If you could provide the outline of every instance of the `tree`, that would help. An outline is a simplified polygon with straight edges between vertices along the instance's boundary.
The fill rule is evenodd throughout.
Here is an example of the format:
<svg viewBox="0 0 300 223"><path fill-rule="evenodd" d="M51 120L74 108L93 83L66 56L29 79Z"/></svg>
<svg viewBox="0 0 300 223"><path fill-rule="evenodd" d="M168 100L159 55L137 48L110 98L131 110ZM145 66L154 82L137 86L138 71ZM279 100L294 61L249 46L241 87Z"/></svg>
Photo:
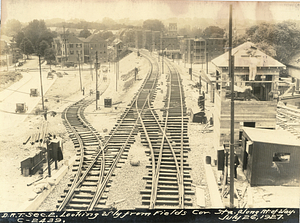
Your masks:
<svg viewBox="0 0 300 223"><path fill-rule="evenodd" d="M47 61L47 65L49 62L50 66L50 71L51 69L51 65L53 61L55 61L56 58L55 57L56 53L54 49L50 48L47 48L45 51L44 55L44 59Z"/></svg>
<svg viewBox="0 0 300 223"><path fill-rule="evenodd" d="M257 44L257 45L262 51L278 60L283 63L289 63L289 61L294 55L296 53L300 50L300 28L297 27L295 23L286 21L279 23L275 24L271 23L262 23L258 25L253 26L246 30L246 34L248 35L252 42Z"/></svg>
<svg viewBox="0 0 300 223"><path fill-rule="evenodd" d="M28 59L28 55L33 54L34 52L33 44L31 42L28 38L24 37L24 38L21 43L20 46L20 48L23 53L23 54L27 55L27 59Z"/></svg>
<svg viewBox="0 0 300 223"><path fill-rule="evenodd" d="M203 33L201 29L197 27L198 28L193 28L191 31L190 36L194 38L194 37L198 37L198 38L204 35L203 34Z"/></svg>
<svg viewBox="0 0 300 223"><path fill-rule="evenodd" d="M102 20L102 22L105 26L109 26L110 27L116 25L116 23L113 19L106 17L105 16Z"/></svg>
<svg viewBox="0 0 300 223"><path fill-rule="evenodd" d="M105 40L113 36L114 36L112 32L110 31L106 31L101 33L101 37Z"/></svg>
<svg viewBox="0 0 300 223"><path fill-rule="evenodd" d="M45 24L44 20L33 20L24 28L24 32L25 36L26 37L32 42L35 52L38 53L39 49L40 43L44 40L50 45L53 40L54 34L49 30L47 28Z"/></svg>
<svg viewBox="0 0 300 223"><path fill-rule="evenodd" d="M8 36L13 36L15 35L21 30L22 26L21 22L20 21L15 19L12 19L8 21L5 25L5 34Z"/></svg>
<svg viewBox="0 0 300 223"><path fill-rule="evenodd" d="M49 47L49 44L44 40L42 40L39 45L39 47L37 53L38 54L41 56L44 56L45 54L45 49L46 51Z"/></svg>
<svg viewBox="0 0 300 223"><path fill-rule="evenodd" d="M54 39L57 35L57 33L53 32L52 32L49 30L43 30L39 35L38 42L37 40L37 45L39 45L41 41L42 43L43 39L45 41L50 45L51 45L53 41L53 37Z"/></svg>
<svg viewBox="0 0 300 223"><path fill-rule="evenodd" d="M223 38L225 32L224 29L221 28L217 26L210 26L206 28L203 32L203 37L206 38Z"/></svg>
<svg viewBox="0 0 300 223"><path fill-rule="evenodd" d="M30 22L26 28L25 26L24 33L25 35L31 42L32 43L35 50L38 50L39 43L38 39L39 40L40 35L42 32L47 30L47 29L43 20L39 21L40 20L34 20Z"/></svg>
<svg viewBox="0 0 300 223"><path fill-rule="evenodd" d="M121 39L124 43L125 44L129 44L127 45L134 46L135 44L135 34L134 30L127 30L121 38Z"/></svg>
<svg viewBox="0 0 300 223"><path fill-rule="evenodd" d="M163 24L160 20L154 19L155 20L148 19L150 20L145 20L143 23L143 29L147 30L158 31L162 31L164 30L164 26Z"/></svg>
<svg viewBox="0 0 300 223"><path fill-rule="evenodd" d="M80 31L79 37L87 38L87 37L91 35L91 33L88 29L84 29Z"/></svg>
<svg viewBox="0 0 300 223"><path fill-rule="evenodd" d="M20 48L20 45L23 40L25 37L25 36L24 32L20 31L13 37L13 38L16 43L16 47Z"/></svg>

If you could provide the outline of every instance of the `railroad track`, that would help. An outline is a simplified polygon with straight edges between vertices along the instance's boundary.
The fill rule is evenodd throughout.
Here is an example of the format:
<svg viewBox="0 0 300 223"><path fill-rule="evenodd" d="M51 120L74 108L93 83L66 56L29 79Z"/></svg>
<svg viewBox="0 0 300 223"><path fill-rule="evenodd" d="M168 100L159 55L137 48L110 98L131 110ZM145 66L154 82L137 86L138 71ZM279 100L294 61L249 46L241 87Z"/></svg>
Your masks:
<svg viewBox="0 0 300 223"><path fill-rule="evenodd" d="M278 105L277 108L277 123L280 127L289 131L293 134L298 138L300 139L300 110L298 109L296 109L285 106Z"/></svg>
<svg viewBox="0 0 300 223"><path fill-rule="evenodd" d="M77 172L59 202L57 206L57 211L68 210L97 210L107 208L106 204L107 194L115 168L127 158L128 152L130 147L134 142L134 135L137 134L139 122L138 113L142 113L147 100L153 100L157 83L158 73L158 65L152 61L152 65L144 82L132 101L117 122L115 126L111 131L108 137L104 142L89 124L82 116L84 107L92 101L86 99L78 102L68 108L65 113L65 118L71 138L73 139L74 145L78 147L78 162L72 169ZM87 132L87 127L90 131Z"/></svg>
<svg viewBox="0 0 300 223"><path fill-rule="evenodd" d="M139 191L142 195L142 205L147 205L148 209L161 208L183 208L186 206L192 206L191 198L186 195L193 195L194 193L191 189L191 179L188 170L190 169L186 161L186 154L189 149L187 130L188 117L186 115L186 107L185 107L183 90L179 73L169 61L165 59L165 63L169 70L168 75L168 87L162 121L159 120L156 111L151 105L152 101L148 99L143 113L139 113L141 124L140 130L143 144L149 147L149 152L151 165L147 166L148 170L148 176L143 177L147 182L145 190Z"/></svg>

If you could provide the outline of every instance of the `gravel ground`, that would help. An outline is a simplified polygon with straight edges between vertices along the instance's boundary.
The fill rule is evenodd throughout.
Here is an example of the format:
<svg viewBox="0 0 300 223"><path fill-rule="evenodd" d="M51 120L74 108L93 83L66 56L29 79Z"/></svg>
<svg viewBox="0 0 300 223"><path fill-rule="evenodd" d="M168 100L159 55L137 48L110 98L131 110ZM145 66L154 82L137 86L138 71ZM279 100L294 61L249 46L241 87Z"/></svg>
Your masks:
<svg viewBox="0 0 300 223"><path fill-rule="evenodd" d="M213 132L206 133L202 133L203 127L204 129L204 124L194 123L190 120L188 124L188 132L190 148L191 149L188 154L188 159L187 161L192 169L190 172L193 183L194 184L201 187L205 190L205 200L206 208L211 207L211 203L209 193L207 186L206 177L204 166L204 156L209 155L213 152ZM197 81L191 80L187 73L182 73L181 78L183 79L183 83L185 92L185 99L187 108L193 110L194 113L198 112L199 108L197 104L199 93L198 89L193 88L192 85L195 85ZM206 102L206 109L212 106L208 99ZM195 208L197 207L196 203L196 199L197 198L193 197L193 203ZM208 110L206 110L206 116L210 117L211 112Z"/></svg>
<svg viewBox="0 0 300 223"><path fill-rule="evenodd" d="M132 63L135 62L140 69L137 82L132 85L130 89L124 89L125 81L119 80L117 93L115 90L115 77L113 67L110 73L105 74L101 73L99 80L99 86L98 90L102 93L98 102L98 110L96 110L95 102L88 106L85 110L85 117L93 126L99 132L102 137L104 137L108 134L115 124L117 120L124 111L142 82L142 78L144 78L148 70L147 68L147 64L143 58L137 58L135 54L131 54L120 60L120 76L125 75L132 70ZM73 174L71 169L66 176L59 183L53 191L42 204L39 208L39 210L56 210L57 201L64 192L64 189L67 188L67 184L70 182L70 178ZM118 103L111 108L104 108L104 98L112 98L112 103ZM123 185L124 178L117 178L119 169L115 170L116 177L113 178L113 182L122 182L117 184ZM108 196L116 196L121 190L116 187L111 187L116 191ZM131 158L136 152L130 150L129 155ZM85 87L88 93L89 87L94 87L90 84ZM102 81L103 75L107 76L107 81ZM125 167L127 164L128 160L126 160ZM136 175L134 170L132 174ZM86 78L89 79L88 73ZM109 204L110 200L106 203ZM81 95L78 100L82 97ZM135 146L132 147L134 150Z"/></svg>
<svg viewBox="0 0 300 223"><path fill-rule="evenodd" d="M1 136L1 148L9 148L1 151L0 168L4 169L9 161L11 168L7 171L0 173L5 186L1 186L2 192L0 193L1 201L1 211L14 211L15 207L26 201L33 193L34 186L27 187L26 185L39 178L39 174L29 177L25 177L21 175L19 166L21 161L30 156L38 152L36 146L22 145L23 141L30 135L39 131L39 129L44 121L42 116L29 116L26 120L17 127L18 131ZM100 110L95 110L95 102L85 109L87 120L98 130L103 137L107 135L127 106L140 86L148 70L148 65L144 58L138 57L134 54L131 54L120 61L120 76L125 75L132 70L132 62L139 68L138 80L131 85L128 89L124 89L127 80L123 81L121 77L118 82L118 90L116 93L115 84L115 77L112 65L111 68L111 73L104 74L100 74L99 82L100 84L99 88L100 92L106 90L100 98L99 103ZM148 170L144 167L149 163L149 158L145 153L146 149L140 142L140 138L136 136L136 141L132 146L128 154L128 158L122 168L118 168L115 172L109 194L107 204L124 199L126 200L119 203L115 206L120 209L133 208L140 205L141 201L140 190L145 189L146 180L141 179L148 174ZM61 164L73 157L75 150L72 142L69 138L61 119L61 112L69 105L82 98L83 96L80 90L80 85L78 71L65 71L69 74L62 78L58 78L51 88L45 94L45 105L48 109L58 112L55 117L48 116L48 132L55 134L61 138L64 144L64 159ZM194 184L199 185L205 185L205 174L202 166L204 150L198 150L206 144L201 140L192 140L198 138L198 130L203 126L193 123L189 125L189 133L191 150L188 154L188 161L192 169L190 172ZM39 210L56 210L57 199L62 195L72 173L70 170L67 175L58 184L51 194L39 208ZM165 105L162 101L165 96L167 90L166 83L166 75L162 75L158 88L156 99L158 100L152 105L156 108L161 108ZM183 76L185 88L189 90L186 93L186 101L188 109L194 105L195 100L193 95L198 93L192 90L187 76ZM84 71L82 74L82 81L86 93L95 86L90 77L90 71ZM115 104L112 108L104 108L104 104L103 100L110 97ZM130 160L140 160L140 166L130 166ZM129 185L126 195L122 190L125 183ZM210 142L211 141L207 136L211 135L206 133L204 141ZM107 75L107 81L104 82L101 75ZM207 203L209 206L209 197L206 192ZM157 109L157 112L161 117L162 113ZM128 181L128 179L137 179L133 180ZM41 104L36 107L40 108ZM194 197L192 202L195 203Z"/></svg>
<svg viewBox="0 0 300 223"><path fill-rule="evenodd" d="M142 201L140 191L145 189L146 181L141 179L149 173L145 166L150 163L149 158L145 152L148 149L142 145L140 141L140 136L135 136L135 142L131 147L128 153L128 157L120 167L115 170L115 175L112 179L111 187L109 188L107 205L117 202L114 206L118 209L130 209L141 205ZM129 62L133 60L139 61L140 68L139 79L131 88L124 92L120 90L116 92L113 86L115 82L114 75L108 74L109 78L106 84L101 85L100 91L103 91L108 84L109 87L100 98L99 106L100 110L95 110L95 102L87 107L85 111L87 120L99 131L102 137L106 136L114 126L117 120L124 111L127 105L131 100L138 89L147 72L147 63L140 58L137 58L133 53L125 58L120 63L120 72L125 74L131 70L132 66ZM191 150L188 154L188 161L192 170L189 172L193 180L193 184L205 187L206 204L208 208L210 204L208 191L206 183L206 178L203 165L203 157L211 150L212 138L212 133L202 134L198 133L204 126L196 123L188 123L189 132L190 146ZM72 175L69 173L42 205L39 210L54 210L57 203L57 198L62 194L64 189L69 181L68 177ZM167 91L166 82L166 75L162 75L159 84L155 102L153 104L154 108L158 108L156 111L161 117L162 113L158 109L164 107L164 102L162 101L165 96ZM182 76L185 87L186 103L188 108L196 108L194 96L200 94L190 86L195 82L189 81L188 76ZM103 99L108 97L112 98L113 103L119 103L111 108L104 108L103 103ZM140 166L131 166L130 161L140 161ZM118 90L124 86L125 82L119 81ZM196 199L193 195L192 200L195 208L196 206ZM124 191L125 187L126 193Z"/></svg>

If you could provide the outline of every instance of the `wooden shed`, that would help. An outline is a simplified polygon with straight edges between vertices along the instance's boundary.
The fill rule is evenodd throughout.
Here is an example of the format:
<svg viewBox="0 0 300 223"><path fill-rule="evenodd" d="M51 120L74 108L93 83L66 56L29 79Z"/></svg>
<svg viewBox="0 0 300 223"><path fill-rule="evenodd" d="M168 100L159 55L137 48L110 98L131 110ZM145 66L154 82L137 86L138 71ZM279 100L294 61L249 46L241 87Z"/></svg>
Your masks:
<svg viewBox="0 0 300 223"><path fill-rule="evenodd" d="M300 178L300 140L290 133L284 130L273 130L244 127L242 137L242 151L241 155L242 167L247 179L251 186L276 185L280 185L299 186Z"/></svg>

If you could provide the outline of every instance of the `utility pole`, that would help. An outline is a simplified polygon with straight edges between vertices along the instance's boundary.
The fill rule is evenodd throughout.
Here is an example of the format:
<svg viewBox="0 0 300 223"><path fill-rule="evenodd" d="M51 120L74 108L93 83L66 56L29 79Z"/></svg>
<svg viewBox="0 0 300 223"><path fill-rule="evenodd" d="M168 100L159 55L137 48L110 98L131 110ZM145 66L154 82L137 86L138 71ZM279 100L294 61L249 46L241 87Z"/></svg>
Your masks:
<svg viewBox="0 0 300 223"><path fill-rule="evenodd" d="M192 74L192 70L193 56L193 52L190 48L190 62L191 62L190 66L191 64L190 69L190 78L192 81L193 72Z"/></svg>
<svg viewBox="0 0 300 223"><path fill-rule="evenodd" d="M8 59L7 54L8 52L6 50L6 59L7 71L9 70L8 65Z"/></svg>
<svg viewBox="0 0 300 223"><path fill-rule="evenodd" d="M40 74L40 78L41 90L42 104L42 108L44 112L44 104L43 91L42 76L41 65L40 54L39 56L39 62Z"/></svg>
<svg viewBox="0 0 300 223"><path fill-rule="evenodd" d="M98 72L97 74L98 66L98 53L96 50L96 67L95 65L96 73L96 110L98 110L98 100L100 96L100 94L98 92Z"/></svg>
<svg viewBox="0 0 300 223"><path fill-rule="evenodd" d="M208 74L208 52L206 52L206 74Z"/></svg>
<svg viewBox="0 0 300 223"><path fill-rule="evenodd" d="M164 61L163 63L164 57L164 52L162 48L162 73L164 73Z"/></svg>
<svg viewBox="0 0 300 223"><path fill-rule="evenodd" d="M118 49L116 49L116 60L115 65L116 79L116 92L117 90L118 82L119 70L119 66L118 53Z"/></svg>
<svg viewBox="0 0 300 223"><path fill-rule="evenodd" d="M80 63L80 56L78 52L78 64L79 70L80 84L80 90L82 91L83 90L82 87L82 81L81 76Z"/></svg>
<svg viewBox="0 0 300 223"><path fill-rule="evenodd" d="M234 56L232 56L232 5L230 5L229 22L229 73L231 80L231 117L230 136L230 208L234 208Z"/></svg>
<svg viewBox="0 0 300 223"><path fill-rule="evenodd" d="M93 77L92 64L92 59L90 57L90 69L91 79L93 82Z"/></svg>
<svg viewBox="0 0 300 223"><path fill-rule="evenodd" d="M200 41L200 47L201 45L200 49L201 61L202 67L202 71L203 69L204 59L203 59L205 55L203 55L203 58L202 56L202 52L201 54L202 48L202 43L201 42L203 41ZM205 54L205 52L203 53ZM204 46L205 46L205 45L204 44Z"/></svg>
<svg viewBox="0 0 300 223"><path fill-rule="evenodd" d="M65 30L65 26L63 26L64 38L65 52L65 58L64 62L65 62L67 61L67 51L66 38ZM64 66L65 64L65 63L62 65Z"/></svg>

